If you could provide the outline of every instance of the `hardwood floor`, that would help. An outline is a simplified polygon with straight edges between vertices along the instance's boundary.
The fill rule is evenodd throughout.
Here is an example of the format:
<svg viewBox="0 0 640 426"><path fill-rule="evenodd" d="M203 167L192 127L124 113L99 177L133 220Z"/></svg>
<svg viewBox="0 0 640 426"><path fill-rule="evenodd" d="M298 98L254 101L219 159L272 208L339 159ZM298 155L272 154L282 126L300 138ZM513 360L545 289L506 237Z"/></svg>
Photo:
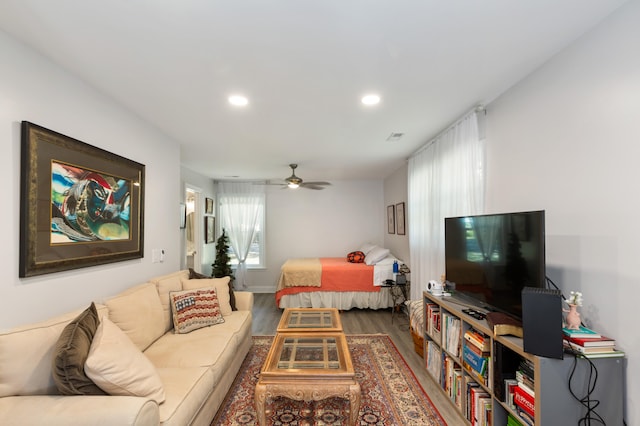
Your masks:
<svg viewBox="0 0 640 426"><path fill-rule="evenodd" d="M410 333L408 315L397 311L393 316L393 323L391 310L369 310L354 309L341 312L340 316L345 334L388 334L422 386L448 425L462 425L467 424L428 375L422 358L415 352L412 338ZM274 335L283 310L276 307L274 293L255 293L254 297L253 320L253 335Z"/></svg>

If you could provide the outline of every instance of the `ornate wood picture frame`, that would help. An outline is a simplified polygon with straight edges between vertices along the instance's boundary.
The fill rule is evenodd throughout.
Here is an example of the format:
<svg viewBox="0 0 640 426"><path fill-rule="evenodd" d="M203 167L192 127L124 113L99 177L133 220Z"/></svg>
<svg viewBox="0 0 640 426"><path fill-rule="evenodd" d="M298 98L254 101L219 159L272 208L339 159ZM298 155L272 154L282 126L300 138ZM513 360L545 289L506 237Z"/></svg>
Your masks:
<svg viewBox="0 0 640 426"><path fill-rule="evenodd" d="M121 261L143 257L144 229L144 191L145 165L136 162L29 122L22 121L20 243L19 277L27 277Z"/></svg>

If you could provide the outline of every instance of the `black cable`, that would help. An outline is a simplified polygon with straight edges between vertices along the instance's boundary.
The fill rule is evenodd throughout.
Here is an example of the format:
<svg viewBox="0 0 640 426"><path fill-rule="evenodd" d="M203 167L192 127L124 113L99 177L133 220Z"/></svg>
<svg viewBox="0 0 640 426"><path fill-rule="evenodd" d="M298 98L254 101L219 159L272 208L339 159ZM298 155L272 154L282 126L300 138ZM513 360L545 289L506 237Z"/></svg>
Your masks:
<svg viewBox="0 0 640 426"><path fill-rule="evenodd" d="M589 358L578 352L569 348L565 348L565 352L573 355L574 360L569 377L568 387L573 398L586 408L587 412L578 422L578 426L585 425L591 426L593 420L597 424L606 425L604 419L594 410L600 405L600 401L591 398L597 383L598 374L597 369L593 363ZM587 385L587 392L585 396L580 398L576 395L571 386L571 383L576 370L579 358L586 360L589 364L589 373Z"/></svg>

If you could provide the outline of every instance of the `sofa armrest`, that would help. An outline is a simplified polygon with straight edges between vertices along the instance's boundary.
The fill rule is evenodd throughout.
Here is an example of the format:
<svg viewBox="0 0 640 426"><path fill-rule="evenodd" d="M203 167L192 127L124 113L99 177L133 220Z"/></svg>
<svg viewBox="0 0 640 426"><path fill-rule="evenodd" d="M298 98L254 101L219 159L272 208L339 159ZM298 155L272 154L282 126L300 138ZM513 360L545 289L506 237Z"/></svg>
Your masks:
<svg viewBox="0 0 640 426"><path fill-rule="evenodd" d="M155 425L159 425L159 407L155 401L145 398L129 396L73 396L51 395L36 395L32 396L14 396L0 398L0 423L5 426L50 425L70 426L77 425Z"/></svg>
<svg viewBox="0 0 640 426"><path fill-rule="evenodd" d="M253 307L254 300L254 296L252 292L242 291L234 291L235 298L236 302L236 308L239 310L246 310L251 311Z"/></svg>

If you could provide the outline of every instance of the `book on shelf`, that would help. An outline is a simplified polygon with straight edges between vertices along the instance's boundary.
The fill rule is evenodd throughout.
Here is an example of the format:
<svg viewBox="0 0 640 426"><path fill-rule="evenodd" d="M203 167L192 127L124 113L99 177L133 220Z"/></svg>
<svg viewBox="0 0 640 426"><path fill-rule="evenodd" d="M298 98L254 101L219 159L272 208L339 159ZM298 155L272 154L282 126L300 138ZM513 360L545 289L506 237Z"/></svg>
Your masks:
<svg viewBox="0 0 640 426"><path fill-rule="evenodd" d="M526 413L533 419L535 418L535 398L526 392L518 385L514 390L514 404Z"/></svg>
<svg viewBox="0 0 640 426"><path fill-rule="evenodd" d="M522 422L510 413L509 413L507 417L507 426L523 426Z"/></svg>
<svg viewBox="0 0 640 426"><path fill-rule="evenodd" d="M602 346L598 347L598 346L585 347L570 341L564 340L569 348L583 354L589 354L600 353L615 352L615 346Z"/></svg>
<svg viewBox="0 0 640 426"><path fill-rule="evenodd" d="M522 390L528 394L532 397L535 398L535 393L533 388L529 385L523 382L518 382L518 384L517 386Z"/></svg>
<svg viewBox="0 0 640 426"><path fill-rule="evenodd" d="M488 356L479 355L473 351L470 347L472 345L465 344L463 348L463 364L467 366L474 371L480 375L485 377L486 373L488 364Z"/></svg>
<svg viewBox="0 0 640 426"><path fill-rule="evenodd" d="M577 330L573 329L569 329L565 327L562 328L564 336L572 337L577 338L575 337L582 338L598 338L602 336L596 332L584 326L580 326Z"/></svg>
<svg viewBox="0 0 640 426"><path fill-rule="evenodd" d="M511 335L522 338L523 334L522 322L502 312L490 312L486 314L486 320L489 326L489 328L493 330L494 335Z"/></svg>
<svg viewBox="0 0 640 426"><path fill-rule="evenodd" d="M472 329L468 329L464 334L464 339L479 348L482 352L486 352L490 351L490 347L491 343L489 339L482 334Z"/></svg>
<svg viewBox="0 0 640 426"><path fill-rule="evenodd" d="M573 343L580 345L584 347L590 347L615 346L615 340L611 338L603 336L595 338L589 338L571 337L565 335L565 339Z"/></svg>
<svg viewBox="0 0 640 426"><path fill-rule="evenodd" d="M516 410L521 422L525 425L530 426L534 426L535 424L534 417L530 416L526 411L519 407Z"/></svg>
<svg viewBox="0 0 640 426"><path fill-rule="evenodd" d="M504 381L505 387L504 385L505 392L504 403L508 406L512 408L514 408L514 400L513 402L514 394L514 390L517 385L518 387L518 383L516 379L505 379Z"/></svg>
<svg viewBox="0 0 640 426"><path fill-rule="evenodd" d="M623 357L625 356L625 352L619 350L615 350L610 352L588 353L582 354L585 358L595 359L600 358L614 358Z"/></svg>
<svg viewBox="0 0 640 426"><path fill-rule="evenodd" d="M532 391L530 392L533 393L533 389L535 389L534 382L533 378L531 377L519 370L519 371L516 372L516 380L518 384L522 384Z"/></svg>

